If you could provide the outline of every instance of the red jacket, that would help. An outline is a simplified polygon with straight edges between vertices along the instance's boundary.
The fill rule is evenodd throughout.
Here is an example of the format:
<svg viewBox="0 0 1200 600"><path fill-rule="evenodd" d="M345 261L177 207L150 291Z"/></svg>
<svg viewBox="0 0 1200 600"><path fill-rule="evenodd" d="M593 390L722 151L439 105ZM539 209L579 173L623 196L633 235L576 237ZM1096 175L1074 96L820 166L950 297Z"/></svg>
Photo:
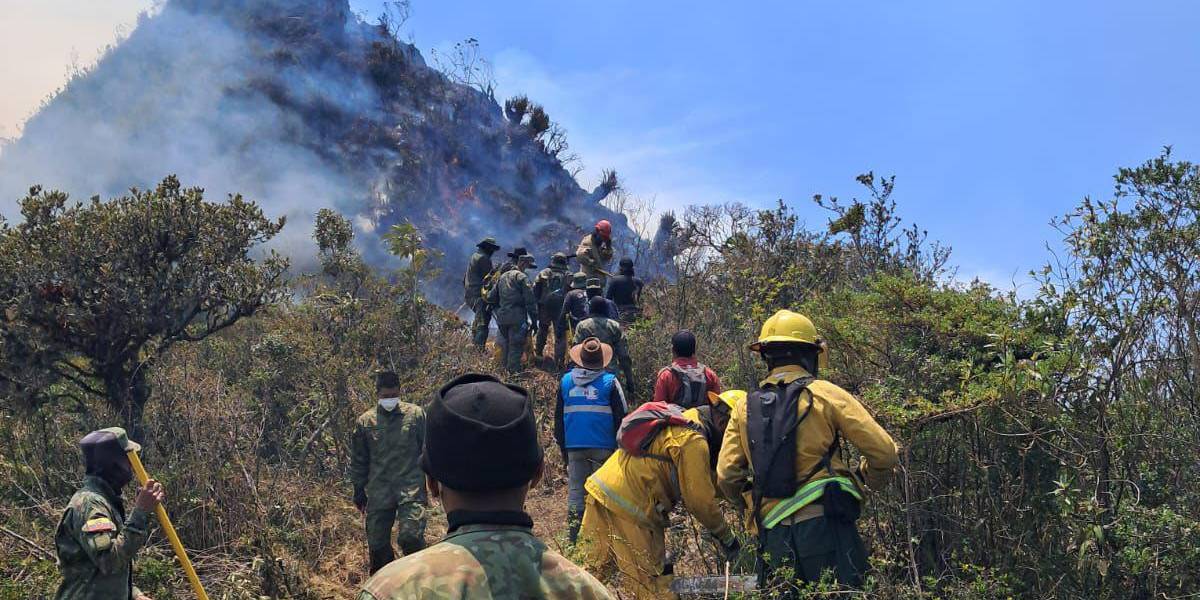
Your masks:
<svg viewBox="0 0 1200 600"><path fill-rule="evenodd" d="M668 369L665 368L659 371L654 388L653 401L660 402L673 403L680 384L677 376ZM722 392L720 379L712 369L705 366L705 375L707 391L719 394ZM694 358L675 358L673 364L682 367L695 367L699 362Z"/></svg>

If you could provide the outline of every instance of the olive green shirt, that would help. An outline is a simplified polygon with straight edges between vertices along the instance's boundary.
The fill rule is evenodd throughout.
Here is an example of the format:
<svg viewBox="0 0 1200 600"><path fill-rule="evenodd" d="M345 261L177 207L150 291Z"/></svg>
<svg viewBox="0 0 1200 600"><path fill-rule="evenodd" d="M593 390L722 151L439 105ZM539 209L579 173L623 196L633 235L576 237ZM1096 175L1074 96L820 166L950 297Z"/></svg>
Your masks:
<svg viewBox="0 0 1200 600"><path fill-rule="evenodd" d="M132 583L132 561L135 554L146 542L148 535L148 514L135 507L126 518L120 496L109 484L99 477L86 476L80 490L73 495L60 520L55 538L59 566L63 579L56 595L56 600L126 600L139 597L141 593Z"/></svg>
<svg viewBox="0 0 1200 600"><path fill-rule="evenodd" d="M423 500L424 476L418 464L424 441L425 411L419 406L402 400L393 411L387 411L377 405L361 414L357 420L351 443L350 479L356 490L365 490L367 497L367 511L394 506L401 502Z"/></svg>

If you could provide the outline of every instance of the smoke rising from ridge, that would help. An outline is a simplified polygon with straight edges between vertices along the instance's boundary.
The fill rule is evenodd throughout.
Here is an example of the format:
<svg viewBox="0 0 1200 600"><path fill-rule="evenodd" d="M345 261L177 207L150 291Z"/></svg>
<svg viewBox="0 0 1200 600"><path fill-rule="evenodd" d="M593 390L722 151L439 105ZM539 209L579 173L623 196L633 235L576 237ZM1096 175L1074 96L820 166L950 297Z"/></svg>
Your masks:
<svg viewBox="0 0 1200 600"><path fill-rule="evenodd" d="M0 154L0 213L10 220L20 219L15 202L34 184L67 191L76 199L123 194L129 187L151 187L168 174L177 174L184 184L204 187L211 201L236 192L260 203L270 215L288 217L288 225L273 246L305 266L316 252L311 237L313 215L326 206L353 217L360 246L369 261L384 266L389 260L378 237L393 223L409 220L422 229L428 244L445 255L441 277L429 290L435 300L450 306L460 301L459 279L466 256L481 236L495 235L506 248L522 244L545 254L568 249L597 218L612 219L619 235L631 235L623 218L600 205L609 187L586 193L522 125L506 120L496 101L475 89L452 83L426 64L418 51L353 16L345 0L169 0L156 15L143 18L131 34L87 73L75 79L25 125L23 135Z"/></svg>

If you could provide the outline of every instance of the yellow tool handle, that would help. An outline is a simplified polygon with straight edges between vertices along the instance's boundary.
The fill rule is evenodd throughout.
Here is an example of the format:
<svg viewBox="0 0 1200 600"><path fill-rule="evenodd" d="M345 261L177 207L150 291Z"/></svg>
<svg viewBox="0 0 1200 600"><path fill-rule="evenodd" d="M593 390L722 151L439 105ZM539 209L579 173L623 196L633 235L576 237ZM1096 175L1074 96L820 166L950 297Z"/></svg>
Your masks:
<svg viewBox="0 0 1200 600"><path fill-rule="evenodd" d="M196 595L199 600L209 600L207 595L175 530L163 505L159 503L156 507L155 512L157 518L176 555ZM149 477L136 451L131 451L127 454L139 484L145 487Z"/></svg>

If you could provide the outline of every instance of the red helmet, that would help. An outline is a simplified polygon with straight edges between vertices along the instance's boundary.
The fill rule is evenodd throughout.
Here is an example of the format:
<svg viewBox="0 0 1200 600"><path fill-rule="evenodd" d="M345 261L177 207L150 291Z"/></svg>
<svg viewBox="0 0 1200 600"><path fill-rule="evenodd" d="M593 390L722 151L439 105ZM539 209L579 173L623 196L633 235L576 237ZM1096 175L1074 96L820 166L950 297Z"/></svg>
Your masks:
<svg viewBox="0 0 1200 600"><path fill-rule="evenodd" d="M596 223L595 228L596 232L603 238L606 240L611 240L612 228L611 223L607 220L601 220Z"/></svg>

